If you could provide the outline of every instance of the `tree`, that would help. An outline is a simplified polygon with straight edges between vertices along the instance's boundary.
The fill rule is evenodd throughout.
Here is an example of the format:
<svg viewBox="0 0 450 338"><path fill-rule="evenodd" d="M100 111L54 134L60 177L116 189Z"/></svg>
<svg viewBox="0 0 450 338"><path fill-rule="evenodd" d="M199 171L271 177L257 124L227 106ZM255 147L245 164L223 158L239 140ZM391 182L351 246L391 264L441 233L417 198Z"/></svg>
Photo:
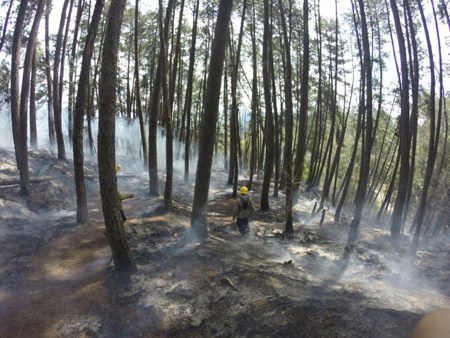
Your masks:
<svg viewBox="0 0 450 338"><path fill-rule="evenodd" d="M269 211L269 192L274 163L274 127L272 107L271 80L270 53L270 49L272 48L271 33L270 14L271 0L264 0L264 22L263 45L263 80L264 92L265 114L265 143L266 149L264 167L264 174L261 192L261 210L265 211Z"/></svg>
<svg viewBox="0 0 450 338"><path fill-rule="evenodd" d="M207 208L209 187L211 175L211 169L215 139L216 125L218 118L218 114L220 91L226 45L229 34L229 23L231 15L233 0L220 0L213 42L211 48L211 55L204 104L204 114L200 129L199 152L191 220L191 227L194 234L198 236L201 241L208 237L207 220Z"/></svg>
<svg viewBox="0 0 450 338"><path fill-rule="evenodd" d="M28 127L28 105L30 90L30 80L32 69L33 58L35 51L36 40L41 18L46 4L46 0L40 0L37 5L37 7L27 44L23 69L22 82L22 87L20 97L19 112L20 128L19 155L20 181L21 183L20 194L27 197L30 193L29 171L28 160L28 135L27 131Z"/></svg>
<svg viewBox="0 0 450 338"><path fill-rule="evenodd" d="M169 27L171 19L174 4L174 0L169 0L166 11L166 15L163 21L163 6L160 0L159 7L160 44L160 47L157 70L155 76L150 106L149 137L149 174L150 184L149 191L151 196L159 196L159 185L157 159L157 129L159 116L161 95L164 78L164 64L166 56L166 47L165 42L168 38Z"/></svg>
<svg viewBox="0 0 450 338"><path fill-rule="evenodd" d="M411 250L412 257L415 257L418 247L421 228L425 215L425 211L427 199L436 160L440 134L440 115L436 122L436 90L435 67L433 55L433 50L429 32L422 4L423 3L419 0L418 4L426 39L430 66L430 80L429 117L430 121L428 152L427 166L420 200L414 219L412 228L415 229L413 244ZM438 38L440 37L437 23L436 28ZM436 22L436 14L433 7L434 17ZM440 41L437 42L440 46Z"/></svg>
<svg viewBox="0 0 450 338"><path fill-rule="evenodd" d="M62 104L61 100L62 96L60 84L60 74L65 64L61 64L62 53L63 43L63 33L64 27L66 23L66 14L67 8L69 4L69 0L64 0L56 42L55 47L55 51L53 69L53 79L52 83L53 95L53 107L55 122L55 127L59 160L65 160L66 158L64 140L62 126Z"/></svg>
<svg viewBox="0 0 450 338"><path fill-rule="evenodd" d="M183 122L186 121L185 136L184 140L185 144L184 163L185 163L184 172L184 182L189 183L190 144L191 134L191 114L193 89L194 71L196 49L197 31L199 11L199 0L197 0L195 4L194 13L192 33L191 43L189 55L189 63L187 83L186 89L185 102L183 114ZM183 131L180 133L183 134Z"/></svg>
<svg viewBox="0 0 450 338"><path fill-rule="evenodd" d="M28 0L23 0L20 4L18 12L13 36L11 56L11 86L10 90L11 112L11 116L12 132L14 144L16 160L17 165L20 171L20 159L19 155L20 145L20 97L19 83L20 71L20 54L22 43L23 28L28 2Z"/></svg>
<svg viewBox="0 0 450 338"><path fill-rule="evenodd" d="M365 129L363 135L363 142L361 154L361 165L356 197L356 206L355 215L351 225L353 229L358 229L362 216L363 209L365 204L370 166L370 158L372 151L373 139L373 125L372 110L373 106L372 75L372 62L370 52L370 44L369 35L366 18L366 12L363 0L358 0L361 19L361 31L363 46L363 65L361 75L365 77L365 81L361 81L362 83L366 83L365 93L361 94L362 103L361 103Z"/></svg>
<svg viewBox="0 0 450 338"><path fill-rule="evenodd" d="M403 218L406 217L404 210L407 192L409 178L410 158L410 146L411 142L410 133L410 119L409 112L410 108L409 99L409 83L408 70L407 55L404 36L396 0L390 0L391 8L394 20L397 36L400 56L401 72L401 81L399 84L401 93L400 98L401 102L400 125L400 168L397 195L391 221L391 234L395 239L399 235Z"/></svg>
<svg viewBox="0 0 450 338"><path fill-rule="evenodd" d="M289 37L286 21L286 17L282 0L279 0L280 13L282 26L286 60L285 73L285 98L286 102L285 135L284 162L284 181L286 185L286 218L285 227L286 233L293 234L292 205L292 193L293 189L292 168L292 154L293 132L293 108L292 85L291 87L292 79L292 65L291 58L290 35ZM306 0L306 14L304 11L305 18L306 20L304 26L304 35L309 34L308 23L308 5Z"/></svg>
<svg viewBox="0 0 450 338"><path fill-rule="evenodd" d="M45 17L45 64L47 84L47 96L48 118L48 122L49 142L52 147L55 145L55 137L56 139L55 130L55 123L53 107L53 100L52 81L50 61L50 39L49 26L51 7L51 1L47 2Z"/></svg>
<svg viewBox="0 0 450 338"><path fill-rule="evenodd" d="M74 126L73 115L75 96L75 82L74 78L76 70L77 51L79 44L78 37L80 29L80 24L82 16L83 10L83 0L78 0L77 11L75 26L73 32L74 35L73 38L69 62L69 83L68 106L68 129L69 139L72 143L73 139L73 130Z"/></svg>
<svg viewBox="0 0 450 338"><path fill-rule="evenodd" d="M0 51L1 51L5 42L7 29L9 21L9 19L13 2L14 2L14 0L10 0L10 1L6 15L4 25L3 23L2 36L0 42Z"/></svg>
<svg viewBox="0 0 450 338"><path fill-rule="evenodd" d="M95 6L88 32L86 38L83 54L81 68L79 76L77 96L75 104L74 115L73 145L74 170L77 201L77 223L85 223L88 218L88 213L86 193L84 178L84 158L83 141L84 119L87 104L88 104L91 63L95 39L100 21L105 1L103 0L97 0Z"/></svg>
<svg viewBox="0 0 450 338"><path fill-rule="evenodd" d="M301 80L301 84L299 118L297 137L297 145L295 157L294 170L292 177L293 183L294 194L298 195L299 185L303 175L303 168L305 159L307 134L308 116L309 92L309 79L310 57L309 36L309 32L306 28L309 21L309 14L308 1L304 0L303 5L304 25L305 27L303 31L304 45ZM319 77L321 71L319 65ZM294 200L297 200L297 196L294 196Z"/></svg>
<svg viewBox="0 0 450 338"><path fill-rule="evenodd" d="M99 118L98 151L99 178L103 212L106 230L106 234L111 248L116 269L121 272L133 272L137 270L132 256L129 247L122 223L119 206L120 204L117 186L117 180L115 172L115 119L117 92L117 74L118 48L123 15L126 4L126 0L112 0L109 10L102 55L101 73L99 85Z"/></svg>
<svg viewBox="0 0 450 338"><path fill-rule="evenodd" d="M139 0L136 0L135 5L135 21L134 40L135 62L135 80L136 102L136 112L138 116L141 135L142 149L143 154L144 168L148 168L148 157L147 142L146 138L144 116L142 106L141 92L140 75L139 69L140 63L140 50L139 46L140 42L139 35Z"/></svg>
<svg viewBox="0 0 450 338"><path fill-rule="evenodd" d="M239 111L237 94L237 90L239 70L242 42L244 30L244 25L246 14L247 4L247 0L244 0L242 4L242 12L237 49L235 54L230 50L230 55L232 56L231 89L231 97L232 101L231 105L230 124L230 160L228 184L233 184L233 189L232 196L236 197L237 193L239 167L238 157L239 143Z"/></svg>

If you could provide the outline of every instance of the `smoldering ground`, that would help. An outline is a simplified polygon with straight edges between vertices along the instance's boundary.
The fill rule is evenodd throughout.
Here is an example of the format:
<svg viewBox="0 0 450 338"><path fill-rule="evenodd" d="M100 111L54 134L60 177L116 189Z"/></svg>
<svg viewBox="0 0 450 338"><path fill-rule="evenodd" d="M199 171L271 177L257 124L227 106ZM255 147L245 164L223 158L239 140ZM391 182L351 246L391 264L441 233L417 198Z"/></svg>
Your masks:
<svg viewBox="0 0 450 338"><path fill-rule="evenodd" d="M67 337L77 335L104 337L173 336L201 336L390 337L406 337L420 316L431 309L449 304L449 244L446 238L429 246L421 245L416 263L406 264L410 239L405 235L399 251L390 246L388 229L363 224L348 261L343 262L349 226L333 224L331 214L320 227L319 218L310 216L314 203L310 196L302 197L295 207L295 235L289 238L284 235L284 196L270 198L271 212L259 211L259 181L255 182L253 197L257 210L251 222L251 235L242 239L231 217L234 200L226 183L227 174L220 166L213 170L208 211L210 239L203 244L188 239L193 190L193 181L185 186L182 168L175 169L174 192L174 210L169 213L163 211L163 198L149 198L148 193L148 177L132 158L118 156L123 168L118 176L118 185L122 192L134 193L135 197L122 203L128 219L124 225L139 272L126 281L118 280L114 274L108 244L102 233L101 210L95 161L86 163L86 168L91 178L88 199L92 222L84 227L75 225L73 182L70 161L59 165L49 153L31 152L30 157L34 175L41 177L51 170L53 180L32 183L35 194L32 200L19 199L17 184L0 188L2 208L2 262L0 292L0 317L9 321L3 332L27 332L32 325L41 335ZM11 178L18 173L13 170L13 153L5 154L10 160L2 162L0 173ZM25 295L11 307L15 292ZM164 175L160 174L161 192L164 187ZM42 307L66 311L42 311Z"/></svg>

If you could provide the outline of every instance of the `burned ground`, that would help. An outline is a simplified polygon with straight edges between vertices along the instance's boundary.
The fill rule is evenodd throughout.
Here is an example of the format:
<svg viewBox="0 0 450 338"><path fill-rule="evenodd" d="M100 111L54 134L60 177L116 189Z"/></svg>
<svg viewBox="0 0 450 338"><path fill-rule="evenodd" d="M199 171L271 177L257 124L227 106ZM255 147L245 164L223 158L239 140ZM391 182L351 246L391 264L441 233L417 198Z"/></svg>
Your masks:
<svg viewBox="0 0 450 338"><path fill-rule="evenodd" d="M71 162L57 162L50 153L32 152L30 159L32 185L30 198L19 197L18 175L12 152L2 151L0 169L0 331L1 337L195 337L406 337L422 314L434 308L449 305L450 265L450 245L448 237L421 245L416 261L411 262L408 257L411 238L403 236L398 248L391 247L389 230L380 225L362 224L357 241L351 247L347 242L349 225L332 223L332 209L327 212L324 224L319 226L320 215L312 215L314 196L302 196L296 208L295 236L285 237L283 229L284 196L271 199L271 212L256 211L249 238L241 238L231 218L232 205L231 190L225 183L226 172L213 171L208 217L210 236L208 241L200 243L189 234L193 186L182 184L182 174L178 174L174 183L174 211L165 213L162 198L150 198L147 194L148 176L125 170L118 177L119 188L124 192L133 192L136 198L123 202L128 219L125 228L139 272L128 278L122 278L114 273L109 247L104 234L95 164L86 163L89 193L90 223L82 225L75 224L75 196ZM254 200L258 208L258 186L256 182Z"/></svg>

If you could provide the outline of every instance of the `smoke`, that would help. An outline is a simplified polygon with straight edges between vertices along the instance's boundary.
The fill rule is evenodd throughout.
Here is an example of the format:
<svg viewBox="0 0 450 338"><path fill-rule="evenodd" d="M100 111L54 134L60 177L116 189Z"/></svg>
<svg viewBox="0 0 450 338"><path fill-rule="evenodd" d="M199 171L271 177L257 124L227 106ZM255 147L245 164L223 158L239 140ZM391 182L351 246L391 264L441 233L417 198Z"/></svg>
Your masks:
<svg viewBox="0 0 450 338"><path fill-rule="evenodd" d="M13 141L11 123L11 115L10 110L8 105L3 104L1 105L0 106L0 148L13 148ZM0 99L3 103L3 100L1 96Z"/></svg>

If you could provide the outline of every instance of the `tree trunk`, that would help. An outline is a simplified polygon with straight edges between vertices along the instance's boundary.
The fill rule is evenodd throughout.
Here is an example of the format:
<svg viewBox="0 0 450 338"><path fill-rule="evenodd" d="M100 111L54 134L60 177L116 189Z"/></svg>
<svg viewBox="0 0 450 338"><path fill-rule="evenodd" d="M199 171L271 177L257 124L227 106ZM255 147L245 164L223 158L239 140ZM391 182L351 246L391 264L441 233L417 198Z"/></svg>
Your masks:
<svg viewBox="0 0 450 338"><path fill-rule="evenodd" d="M435 68L433 55L433 51L427 24L421 1L419 0L418 4L421 17L426 39L430 66L430 90L429 109L430 129L429 134L428 157L426 170L423 185L419 206L416 212L413 223L415 230L411 254L414 258L416 256L419 243L419 239L424 218L427 201L428 193L430 187L436 160L440 133L440 124L436 125L436 89ZM437 37L439 37L438 25L436 23ZM436 22L436 14L434 11L435 20ZM440 40L437 41L440 45ZM440 120L440 115L438 120Z"/></svg>
<svg viewBox="0 0 450 338"><path fill-rule="evenodd" d="M363 143L361 155L361 167L357 191L355 215L351 225L353 229L358 229L361 220L366 198L367 189L370 167L370 159L372 151L373 137L373 124L372 111L373 107L372 74L372 62L370 52L370 47L369 34L366 19L366 15L363 0L358 0L360 10L362 35L363 53L363 66L361 76L364 76L366 85L366 92L364 97L362 106L364 111L365 121L363 124L365 127L363 135Z"/></svg>
<svg viewBox="0 0 450 338"><path fill-rule="evenodd" d="M55 123L53 107L53 98L52 81L50 61L50 45L49 20L51 8L51 3L47 2L46 8L45 21L45 59L47 87L47 96L48 118L48 122L49 144L52 149L55 144L56 135L55 134Z"/></svg>
<svg viewBox="0 0 450 338"><path fill-rule="evenodd" d="M401 102L400 125L400 171L397 194L391 221L391 233L393 238L397 238L400 232L403 219L405 217L404 210L406 200L407 190L409 180L410 156L410 146L411 142L410 133L410 119L409 112L410 108L409 99L409 83L408 72L407 55L402 27L398 10L397 5L395 0L390 0L393 15L396 29L400 56L401 72L401 81L399 85L401 89Z"/></svg>
<svg viewBox="0 0 450 338"><path fill-rule="evenodd" d="M290 36L287 28L285 11L282 0L279 0L279 4L285 51L286 60L284 91L286 103L285 120L285 139L283 172L285 185L286 206L285 225L285 229L286 233L290 234L294 233L292 215L292 192L293 188L292 169L292 154L293 132L293 112L292 81L292 66L291 57ZM303 26L303 35L309 35L308 23ZM309 12L307 8L306 13L303 13L306 24L308 21ZM291 19L291 13L289 13L289 24Z"/></svg>
<svg viewBox="0 0 450 338"><path fill-rule="evenodd" d="M145 125L144 116L142 108L141 90L140 79L140 73L139 68L140 64L139 33L139 0L136 0L135 5L135 32L134 39L135 61L135 80L136 102L136 111L139 119L139 123L141 136L142 150L143 154L144 168L147 169L148 167L148 155L147 142L145 130Z"/></svg>
<svg viewBox="0 0 450 338"><path fill-rule="evenodd" d="M16 20L15 30L13 36L11 56L11 86L10 90L11 112L11 116L12 132L14 144L16 160L17 165L20 171L20 159L19 155L20 151L20 92L19 87L20 79L19 81L20 73L20 57L21 53L23 29L24 23L28 2L28 0L23 0L20 4Z"/></svg>
<svg viewBox="0 0 450 338"><path fill-rule="evenodd" d="M308 1L304 0L303 5L303 14L304 16L303 21L305 26L303 30L304 34L303 38L304 40L303 61L303 65L301 77L301 91L298 132L297 147L295 156L294 171L292 175L292 179L294 184L293 189L294 190L293 194L298 195L299 185L303 175L303 169L306 151L307 129L308 108L309 100L309 75L310 55L309 36L309 32L306 28L309 21L309 9ZM298 197L294 196L294 201L296 201ZM319 77L320 75L320 69L319 71Z"/></svg>
<svg viewBox="0 0 450 338"><path fill-rule="evenodd" d="M20 97L19 111L20 129L19 136L20 134L20 146L19 157L20 179L21 183L20 194L27 197L30 193L29 170L28 159L28 135L27 131L28 125L28 105L30 89L30 77L31 75L33 58L35 50L37 35L40 23L46 4L46 0L40 0L37 5L37 7L27 44L24 63L23 67L22 86Z"/></svg>
<svg viewBox="0 0 450 338"><path fill-rule="evenodd" d="M185 105L184 115L186 120L185 145L184 161L185 165L184 170L184 182L187 183L189 182L190 145L191 133L190 129L191 127L191 119L192 97L193 86L194 72L196 50L197 28L198 19L199 11L199 0L197 0L194 11L194 15L192 33L192 37L189 56L189 64L187 84L186 90Z"/></svg>
<svg viewBox="0 0 450 338"><path fill-rule="evenodd" d="M53 88L53 104L55 123L55 127L58 151L58 160L65 160L66 158L65 150L64 139L62 128L62 106L60 88L59 82L60 80L60 73L61 57L63 45L63 33L64 27L66 23L66 11L69 4L69 0L64 0L63 6L61 14L60 23L55 45L55 51L53 69L53 80L52 84Z"/></svg>
<svg viewBox="0 0 450 338"><path fill-rule="evenodd" d="M77 223L85 223L88 219L88 213L86 191L84 177L84 155L83 144L84 114L88 104L91 61L94 48L94 44L104 5L106 0L97 0L92 17L88 32L86 38L78 84L77 96L75 104L74 115L73 147L74 170L77 201Z"/></svg>
<svg viewBox="0 0 450 338"><path fill-rule="evenodd" d="M2 36L0 42L0 53L2 49L6 38L7 27L8 25L11 11L12 5L14 1L15 0L10 0L10 4L9 4L5 19L5 21L3 25Z"/></svg>
<svg viewBox="0 0 450 338"><path fill-rule="evenodd" d="M162 89L163 73L163 65L165 54L165 49L164 41L167 41L169 26L172 14L172 10L174 5L174 0L169 0L166 11L166 15L163 21L163 7L161 1L160 4L159 14L160 20L160 52L156 74L153 89L150 107L149 139L149 170L150 186L149 191L151 196L157 197L160 194L159 189L158 168L157 161L158 163L157 140L157 126L158 122Z"/></svg>
<svg viewBox="0 0 450 338"><path fill-rule="evenodd" d="M75 26L73 30L73 37L71 50L69 62L69 85L68 108L68 123L69 139L71 143L73 140L73 133L74 123L73 119L75 100L75 82L74 77L76 72L77 56L77 52L79 44L78 38L80 27L80 23L83 11L83 0L78 0L77 11Z"/></svg>
<svg viewBox="0 0 450 338"><path fill-rule="evenodd" d="M31 70L30 89L30 99L29 106L30 112L29 116L30 122L30 146L35 149L38 147L37 134L36 109L36 84L37 62L36 58L37 54L37 50L36 45L33 53Z"/></svg>
<svg viewBox="0 0 450 338"><path fill-rule="evenodd" d="M264 91L265 113L265 143L266 147L264 167L264 174L261 192L261 211L270 211L269 200L269 192L274 163L273 164L274 156L274 127L272 107L271 82L270 51L272 47L271 38L270 10L271 6L271 0L264 0L264 22L263 45L263 81Z"/></svg>
<svg viewBox="0 0 450 338"><path fill-rule="evenodd" d="M120 212L120 204L117 186L117 180L115 172L115 123L117 80L117 70L118 54L120 33L124 11L126 4L126 0L112 0L109 11L102 56L101 74L99 85L99 118L98 151L99 178L103 212L105 222L106 232L112 252L115 266L119 272L131 273L136 271L136 267L132 256L129 247L122 223Z"/></svg>
<svg viewBox="0 0 450 338"><path fill-rule="evenodd" d="M213 156L213 148L215 141L216 124L218 119L218 114L221 80L225 55L225 51L227 40L229 36L229 24L232 10L233 0L220 0L219 8L213 41L211 49L211 58L209 68L205 99L204 102L204 114L201 125L199 145L199 153L192 211L191 222L192 231L200 240L204 240L208 237L207 218L207 212L208 196L211 173L211 168Z"/></svg>

